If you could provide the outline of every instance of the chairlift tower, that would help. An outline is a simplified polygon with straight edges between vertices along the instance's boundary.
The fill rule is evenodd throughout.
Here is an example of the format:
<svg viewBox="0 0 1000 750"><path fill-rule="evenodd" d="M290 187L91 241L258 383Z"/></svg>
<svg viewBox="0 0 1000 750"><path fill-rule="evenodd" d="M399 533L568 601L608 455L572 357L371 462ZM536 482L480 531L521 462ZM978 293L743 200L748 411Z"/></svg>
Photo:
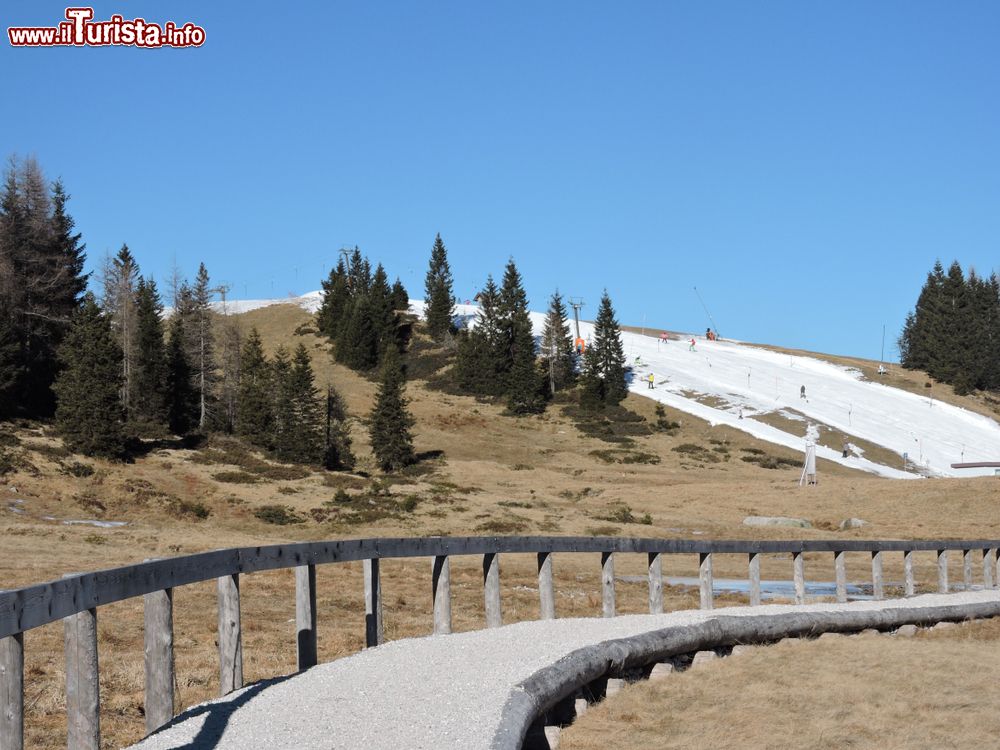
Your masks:
<svg viewBox="0 0 1000 750"><path fill-rule="evenodd" d="M581 339L580 329L580 325L579 327L580 319L579 317L580 309L586 304L582 298L571 298L568 299L570 306L574 309L575 329L577 339Z"/></svg>

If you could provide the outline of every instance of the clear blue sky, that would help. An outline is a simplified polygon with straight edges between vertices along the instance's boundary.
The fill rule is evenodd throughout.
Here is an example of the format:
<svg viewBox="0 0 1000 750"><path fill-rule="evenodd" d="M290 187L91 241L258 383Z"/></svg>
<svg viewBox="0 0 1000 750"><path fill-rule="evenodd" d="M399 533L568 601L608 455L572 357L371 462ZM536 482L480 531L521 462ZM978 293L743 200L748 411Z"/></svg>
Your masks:
<svg viewBox="0 0 1000 750"><path fill-rule="evenodd" d="M697 285L724 336L878 358L883 324L893 342L934 258L957 259L987 273L1000 263L1000 4L993 2L504 2L131 2L96 2L95 15L197 23L208 32L204 48L182 50L118 48L14 49L0 44L3 91L0 146L5 153L35 154L50 176L63 176L93 263L127 241L145 271L163 280L174 259L192 277L200 260L239 297L281 296L315 289L341 245L358 245L419 297L433 236L440 230L448 248L459 298L467 298L512 255L523 272L532 306L541 309L553 289L588 300L585 317L607 286L622 322L703 331L708 322L692 287ZM64 2L4 0L1 25L52 25L63 17Z"/></svg>

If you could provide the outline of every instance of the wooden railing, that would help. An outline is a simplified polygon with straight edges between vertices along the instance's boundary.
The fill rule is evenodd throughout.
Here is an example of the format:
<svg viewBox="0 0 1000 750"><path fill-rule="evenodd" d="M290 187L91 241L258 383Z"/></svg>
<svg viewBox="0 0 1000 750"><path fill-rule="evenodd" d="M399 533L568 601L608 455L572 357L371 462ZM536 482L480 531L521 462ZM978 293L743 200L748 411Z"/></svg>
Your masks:
<svg viewBox="0 0 1000 750"><path fill-rule="evenodd" d="M24 632L62 619L64 623L69 747L98 750L100 743L97 607L136 597L144 596L145 654L145 714L147 731L152 732L174 716L173 588L216 578L218 589L218 639L221 694L243 687L240 603L240 575L295 567L297 665L301 671L317 664L316 565L362 560L364 573L366 645L375 646L383 641L379 561L388 558L432 557L433 633L451 633L450 556L482 555L486 627L501 625L499 554L537 554L540 618L555 618L554 553L600 553L602 570L602 615L615 616L615 554L647 554L650 613L663 612L662 555L698 554L700 607L713 608L713 555L747 555L750 605L761 602L760 564L762 554L791 554L795 601L803 604L806 596L804 553L833 553L837 602L847 601L846 553L870 554L873 598L884 599L883 554L903 553L904 596L915 594L913 557L916 552L934 552L937 557L939 593L948 593L948 551L962 551L964 587L973 585L974 554L981 554L983 587L995 589L1000 581L997 553L1000 541L857 541L827 540L799 541L730 541L585 537L435 537L427 538L385 538L304 543L228 549L160 560L89 573L68 575L56 581L0 592L0 750L23 750Z"/></svg>

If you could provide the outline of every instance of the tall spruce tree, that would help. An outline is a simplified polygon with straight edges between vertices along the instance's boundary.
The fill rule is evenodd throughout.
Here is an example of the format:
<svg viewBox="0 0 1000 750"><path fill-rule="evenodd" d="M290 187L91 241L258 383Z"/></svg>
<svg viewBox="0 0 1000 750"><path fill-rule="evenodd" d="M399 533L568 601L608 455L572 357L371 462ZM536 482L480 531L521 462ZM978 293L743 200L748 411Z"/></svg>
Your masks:
<svg viewBox="0 0 1000 750"><path fill-rule="evenodd" d="M393 310L407 312L409 308L409 296L407 291L398 277L392 287L392 294Z"/></svg>
<svg viewBox="0 0 1000 750"><path fill-rule="evenodd" d="M156 429L164 427L168 421L167 406L167 362L162 319L163 307L154 279L139 279L136 291L136 320L135 353L131 383L132 393L129 399L132 407L129 417L138 426L144 429Z"/></svg>
<svg viewBox="0 0 1000 750"><path fill-rule="evenodd" d="M428 333L434 340L441 340L452 331L455 305L452 276L447 258L447 252L441 236L437 233L432 250L425 282L425 316Z"/></svg>
<svg viewBox="0 0 1000 750"><path fill-rule="evenodd" d="M57 397L56 424L68 448L86 455L122 457L125 452L124 412L120 400L122 352L114 338L109 321L101 311L92 295L87 294L59 350L62 369L53 387Z"/></svg>
<svg viewBox="0 0 1000 750"><path fill-rule="evenodd" d="M192 382L193 375L187 353L188 336L185 330L185 319L178 313L171 318L169 339L166 357L167 379L167 419L169 428L174 434L184 436L192 432L197 426L199 402L197 393Z"/></svg>
<svg viewBox="0 0 1000 750"><path fill-rule="evenodd" d="M535 345L531 322L528 311L528 303L520 274L512 258L506 266L498 304L500 326L499 337L501 344L502 367L504 372L504 391L507 397L508 409L515 414L524 414L537 412L543 408L540 377L536 368Z"/></svg>
<svg viewBox="0 0 1000 750"><path fill-rule="evenodd" d="M397 351L392 346L385 351L375 404L370 415L369 431L372 448L378 465L385 472L396 471L414 462L415 457L410 429L415 423L409 412L405 395L405 379Z"/></svg>
<svg viewBox="0 0 1000 750"><path fill-rule="evenodd" d="M317 313L317 329L330 338L336 338L344 321L345 315L350 306L350 296L348 284L348 274L344 260L342 257L335 268L331 270L328 278L322 282L323 299L320 308Z"/></svg>
<svg viewBox="0 0 1000 750"><path fill-rule="evenodd" d="M576 357L568 323L568 316L560 294L557 290L551 298L548 312L546 316L541 343L540 355L544 363L544 371L548 381L550 395L554 395L558 391L571 385L575 379L575 367Z"/></svg>
<svg viewBox="0 0 1000 750"><path fill-rule="evenodd" d="M254 445L267 450L271 450L274 427L274 405L272 395L274 389L273 374L264 352L261 338L257 329L253 328L243 345L241 353L239 393L236 424L236 432Z"/></svg>
<svg viewBox="0 0 1000 750"><path fill-rule="evenodd" d="M282 345L277 348L271 362L271 376L273 384L273 413L274 417L270 442L275 455L280 457L286 454L286 449L282 447L287 441L291 442L294 430L295 410L292 396L291 377L292 365L290 356L286 348Z"/></svg>
<svg viewBox="0 0 1000 750"><path fill-rule="evenodd" d="M216 378L215 345L211 322L211 301L214 290L210 288L209 276L205 264L201 263L190 296L191 304L189 313L191 321L185 321L188 328L188 357L192 367L195 389L198 395L199 404L198 415L198 426L200 430L206 430L213 404L213 391Z"/></svg>
<svg viewBox="0 0 1000 750"><path fill-rule="evenodd" d="M328 386L326 396L326 426L325 435L324 468L331 470L350 470L354 468L356 460L352 450L352 443L345 404L341 395L334 387Z"/></svg>
<svg viewBox="0 0 1000 750"><path fill-rule="evenodd" d="M132 400L135 390L133 375L136 356L137 318L136 295L139 279L139 265L126 244L123 244L116 256L106 258L102 281L103 293L102 306L109 318L117 342L122 352L122 388L120 396L127 420L131 420Z"/></svg>
<svg viewBox="0 0 1000 750"><path fill-rule="evenodd" d="M388 283L388 278L382 265L378 263L373 277L369 293L370 300L369 305L374 329L377 341L376 345L379 355L388 346L398 346L398 328L399 320L392 297L392 291Z"/></svg>
<svg viewBox="0 0 1000 750"><path fill-rule="evenodd" d="M504 382L504 356L499 305L499 291L492 277L488 276L484 289L476 296L479 303L475 326L460 337L455 368L458 385L467 392L478 395L497 396L503 392Z"/></svg>
<svg viewBox="0 0 1000 750"><path fill-rule="evenodd" d="M610 298L606 290L602 296L597 316L595 321L593 338L584 355L583 401L592 406L600 405L611 406L619 404L627 394L625 356L619 327Z"/></svg>
<svg viewBox="0 0 1000 750"><path fill-rule="evenodd" d="M283 368L279 390L282 394L282 432L274 447L276 456L281 460L314 464L322 462L326 448L324 439L325 419L314 383L314 376L309 356L305 346L299 343L287 369Z"/></svg>

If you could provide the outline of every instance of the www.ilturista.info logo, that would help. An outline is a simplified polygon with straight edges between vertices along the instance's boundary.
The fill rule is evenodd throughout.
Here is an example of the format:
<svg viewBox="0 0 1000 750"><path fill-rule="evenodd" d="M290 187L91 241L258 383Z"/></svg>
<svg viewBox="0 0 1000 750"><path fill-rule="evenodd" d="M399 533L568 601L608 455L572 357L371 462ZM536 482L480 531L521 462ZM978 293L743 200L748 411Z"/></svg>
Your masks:
<svg viewBox="0 0 1000 750"><path fill-rule="evenodd" d="M130 46L150 48L169 47L196 47L204 44L206 35L204 29L190 22L180 25L168 21L162 25L139 18L127 20L121 15L112 15L109 21L95 22L93 7L68 7L65 12L66 21L50 27L8 27L8 37L13 47L76 46Z"/></svg>

